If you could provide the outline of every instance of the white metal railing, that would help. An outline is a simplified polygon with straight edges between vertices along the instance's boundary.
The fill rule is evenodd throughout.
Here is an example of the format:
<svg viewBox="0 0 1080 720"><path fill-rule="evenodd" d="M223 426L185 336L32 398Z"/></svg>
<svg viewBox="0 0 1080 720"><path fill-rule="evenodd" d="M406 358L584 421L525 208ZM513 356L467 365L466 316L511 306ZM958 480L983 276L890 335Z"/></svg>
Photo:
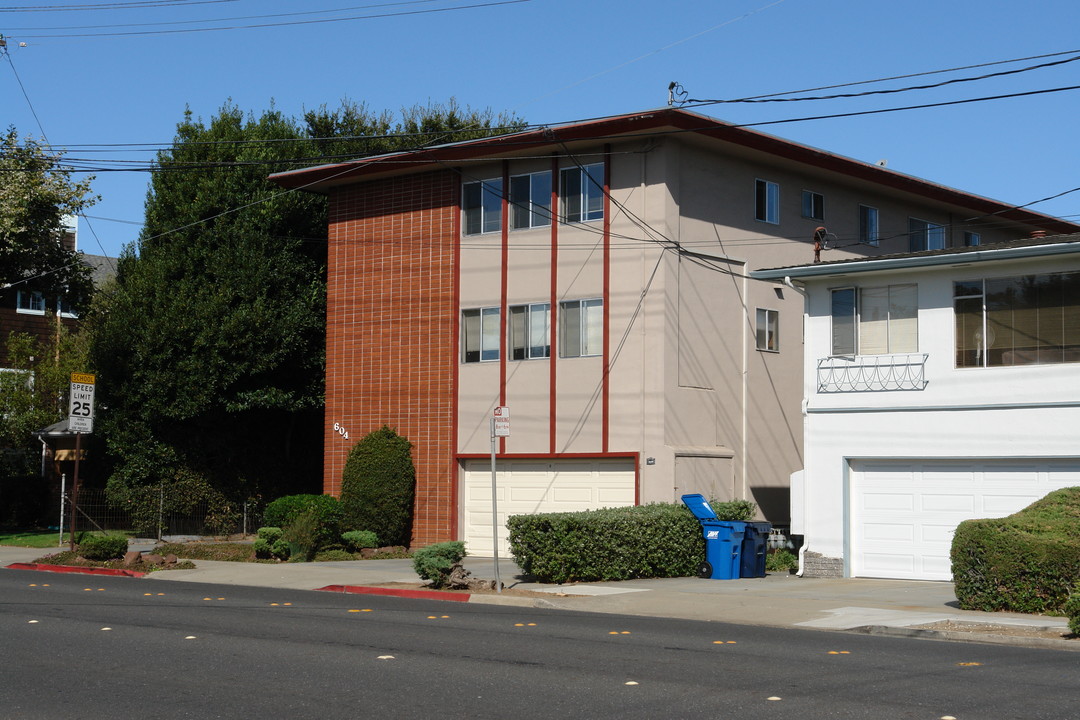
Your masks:
<svg viewBox="0 0 1080 720"><path fill-rule="evenodd" d="M927 384L925 376L926 353L856 356L835 356L819 359L817 370L817 391L822 393L878 391L923 390Z"/></svg>

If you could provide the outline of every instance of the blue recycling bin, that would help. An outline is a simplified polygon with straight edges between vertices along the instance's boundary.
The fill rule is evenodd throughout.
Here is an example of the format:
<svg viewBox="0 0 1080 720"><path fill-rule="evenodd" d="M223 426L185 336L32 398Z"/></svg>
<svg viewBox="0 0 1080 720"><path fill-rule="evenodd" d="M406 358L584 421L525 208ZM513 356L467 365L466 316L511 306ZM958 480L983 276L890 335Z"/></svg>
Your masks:
<svg viewBox="0 0 1080 720"><path fill-rule="evenodd" d="M744 535L742 523L718 520L715 513L705 498L699 494L687 494L682 496L682 501L700 521L706 548L706 559L699 567L698 577L714 579L735 579L740 577L740 561Z"/></svg>
<svg viewBox="0 0 1080 720"><path fill-rule="evenodd" d="M771 523L765 522L746 522L740 524L744 526L744 533L741 546L740 577L746 578L765 577L766 572L765 566L768 540L771 529Z"/></svg>

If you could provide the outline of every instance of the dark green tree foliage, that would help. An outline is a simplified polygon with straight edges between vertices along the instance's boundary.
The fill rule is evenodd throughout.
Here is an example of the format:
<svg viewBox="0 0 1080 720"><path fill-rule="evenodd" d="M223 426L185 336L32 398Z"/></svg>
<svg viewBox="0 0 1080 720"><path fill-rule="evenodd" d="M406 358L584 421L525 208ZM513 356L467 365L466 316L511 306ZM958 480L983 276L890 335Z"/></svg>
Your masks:
<svg viewBox="0 0 1080 720"><path fill-rule="evenodd" d="M9 128L0 138L0 287L33 277L33 285L19 285L18 288L43 291L49 298L64 296L75 310L82 310L89 300L92 288L88 266L78 260L80 253L63 246L64 216L78 214L98 199L90 194L90 178L75 182L61 164L62 155L50 152L30 137L20 142L15 128Z"/></svg>
<svg viewBox="0 0 1080 720"><path fill-rule="evenodd" d="M321 473L327 200L321 195L283 191L266 179L271 173L421 145L415 137L387 137L404 126L361 105L345 102L336 111L321 107L296 120L272 108L255 117L228 103L207 124L187 111L171 148L159 153L146 204L146 222L136 248L129 248L120 259L115 287L91 320L94 332L91 360L98 375L99 429L106 438L113 467L108 485L111 493L194 475L205 479L207 485L232 497L273 496L317 489ZM452 103L407 111L407 118L443 115L472 128L468 135L491 134L494 118L490 112L461 111Z"/></svg>
<svg viewBox="0 0 1080 720"><path fill-rule="evenodd" d="M386 425L361 439L351 450L344 469L340 499L345 511L345 524L348 528L374 532L382 546L408 545L410 540L415 487L415 471L411 456L412 443Z"/></svg>

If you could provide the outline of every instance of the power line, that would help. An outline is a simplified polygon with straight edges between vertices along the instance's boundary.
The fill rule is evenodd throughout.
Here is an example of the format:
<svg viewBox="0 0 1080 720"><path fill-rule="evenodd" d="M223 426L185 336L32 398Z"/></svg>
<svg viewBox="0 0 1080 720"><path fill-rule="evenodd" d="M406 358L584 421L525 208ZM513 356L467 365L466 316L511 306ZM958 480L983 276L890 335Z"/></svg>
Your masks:
<svg viewBox="0 0 1080 720"><path fill-rule="evenodd" d="M140 9L164 7L171 8L179 6L216 4L236 2L239 0L134 0L130 2L96 3L69 5L13 6L0 6L0 12L29 12L78 11L85 10Z"/></svg>

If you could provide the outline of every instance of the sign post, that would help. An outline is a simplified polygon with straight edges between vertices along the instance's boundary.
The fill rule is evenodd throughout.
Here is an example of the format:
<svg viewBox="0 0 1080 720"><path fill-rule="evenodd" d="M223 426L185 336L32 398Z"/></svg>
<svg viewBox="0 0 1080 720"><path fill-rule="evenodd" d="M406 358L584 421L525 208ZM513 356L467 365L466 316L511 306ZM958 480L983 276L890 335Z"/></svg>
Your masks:
<svg viewBox="0 0 1080 720"><path fill-rule="evenodd" d="M510 412L507 406L496 406L494 410L490 423L492 496L493 553L494 557L494 568L496 588L497 593L501 594L502 586L499 567L498 536L499 527L497 505L496 456L496 446L498 437L508 437L510 433Z"/></svg>
<svg viewBox="0 0 1080 720"><path fill-rule="evenodd" d="M79 482L79 467L81 452L81 434L92 432L95 383L95 375L86 373L71 373L68 426L69 430L75 432L76 442L70 518L69 525L70 550L74 553L76 544L76 519Z"/></svg>

